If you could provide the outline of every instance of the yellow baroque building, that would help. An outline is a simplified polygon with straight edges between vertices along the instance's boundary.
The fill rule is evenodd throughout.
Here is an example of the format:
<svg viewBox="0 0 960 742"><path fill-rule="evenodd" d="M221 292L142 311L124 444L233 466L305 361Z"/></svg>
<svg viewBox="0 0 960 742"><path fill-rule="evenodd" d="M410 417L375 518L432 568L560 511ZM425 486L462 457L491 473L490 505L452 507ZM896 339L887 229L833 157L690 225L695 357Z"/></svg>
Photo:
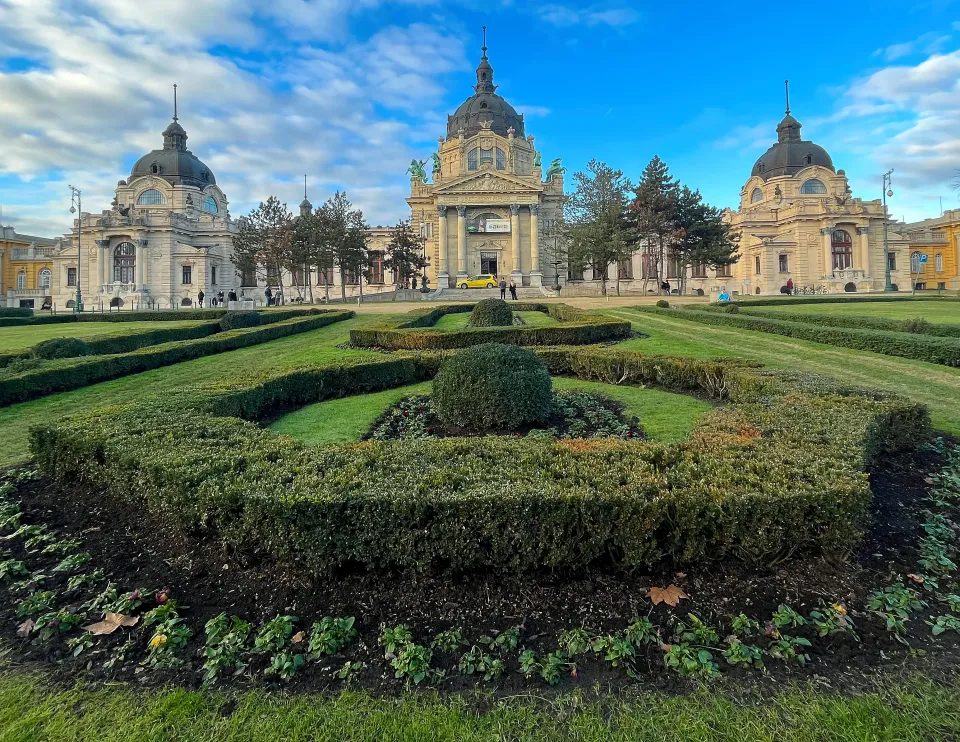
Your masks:
<svg viewBox="0 0 960 742"><path fill-rule="evenodd" d="M785 116L777 128L777 141L759 158L743 188L739 210L725 213L734 235L739 237L740 260L731 267L731 275L727 280L728 291L741 294L779 294L791 280L795 289L828 293L884 291L888 265L892 284L900 291L910 291L910 244L889 218L880 199L869 201L853 197L845 172L836 169L829 154L821 147L800 137L801 125L790 113L789 102ZM884 222L887 226L887 247L884 251Z"/></svg>
<svg viewBox="0 0 960 742"><path fill-rule="evenodd" d="M916 282L918 290L944 290L960 289L960 208L944 212L942 216L904 225L903 227L910 245L912 278ZM925 262L920 261L917 254L928 256Z"/></svg>
<svg viewBox="0 0 960 742"><path fill-rule="evenodd" d="M497 93L485 43L473 93L448 119L446 137L438 138L438 151L433 154L433 183L428 183L423 163L412 163L410 205L413 224L422 223L430 262L428 277L437 288L459 287L469 276L490 275L530 287L542 287L545 261L539 248L543 231L552 229L564 203L563 170L555 159L544 178L533 136L526 136L524 117Z"/></svg>
<svg viewBox="0 0 960 742"><path fill-rule="evenodd" d="M53 265L52 258L55 248L56 240L26 235L18 234L13 227L0 225L0 297L7 307L25 307L39 309L50 305Z"/></svg>

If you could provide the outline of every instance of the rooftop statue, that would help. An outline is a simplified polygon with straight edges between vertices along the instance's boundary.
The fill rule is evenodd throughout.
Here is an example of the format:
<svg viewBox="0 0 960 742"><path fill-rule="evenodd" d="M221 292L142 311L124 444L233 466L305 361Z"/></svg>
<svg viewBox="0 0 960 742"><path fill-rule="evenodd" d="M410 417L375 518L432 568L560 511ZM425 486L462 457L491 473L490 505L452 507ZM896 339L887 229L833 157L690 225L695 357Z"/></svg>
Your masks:
<svg viewBox="0 0 960 742"><path fill-rule="evenodd" d="M426 183L427 179L425 168L426 160L420 161L413 159L407 172L412 177L421 179L422 182Z"/></svg>
<svg viewBox="0 0 960 742"><path fill-rule="evenodd" d="M441 161L440 157L438 153L432 153L433 164L432 169L434 173L441 171Z"/></svg>
<svg viewBox="0 0 960 742"><path fill-rule="evenodd" d="M563 174L568 169L561 165L562 158L556 158L551 163L545 174L544 179L549 181L553 176L555 174Z"/></svg>
<svg viewBox="0 0 960 742"><path fill-rule="evenodd" d="M541 167L542 163L541 157L541 153L536 151L533 163L534 168L535 167Z"/></svg>

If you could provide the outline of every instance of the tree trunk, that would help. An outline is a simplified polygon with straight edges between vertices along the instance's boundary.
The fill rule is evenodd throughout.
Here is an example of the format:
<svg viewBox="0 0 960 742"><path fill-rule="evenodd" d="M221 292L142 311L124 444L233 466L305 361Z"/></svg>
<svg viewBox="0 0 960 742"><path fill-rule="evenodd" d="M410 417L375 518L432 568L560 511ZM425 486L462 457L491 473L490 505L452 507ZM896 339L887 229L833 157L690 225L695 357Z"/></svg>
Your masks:
<svg viewBox="0 0 960 742"><path fill-rule="evenodd" d="M281 305L284 303L283 283L282 272L282 268L278 259L276 267L277 267L278 288L277 286L277 299Z"/></svg>
<svg viewBox="0 0 960 742"><path fill-rule="evenodd" d="M312 291L313 279L312 272L313 266L305 263L304 268L305 279L307 282L307 289L309 297L309 302L312 306L314 302L313 289Z"/></svg>
<svg viewBox="0 0 960 742"><path fill-rule="evenodd" d="M342 301L346 304L346 295L345 274L343 269L341 265L340 273L341 275L341 279L340 283L341 287Z"/></svg>
<svg viewBox="0 0 960 742"><path fill-rule="evenodd" d="M363 277L362 273L357 272L359 273L358 277L358 281L359 293L361 304L363 297Z"/></svg>
<svg viewBox="0 0 960 742"><path fill-rule="evenodd" d="M328 272L326 268L323 268L323 277L325 300L328 304L330 300L329 289L329 283L327 279L328 275Z"/></svg>

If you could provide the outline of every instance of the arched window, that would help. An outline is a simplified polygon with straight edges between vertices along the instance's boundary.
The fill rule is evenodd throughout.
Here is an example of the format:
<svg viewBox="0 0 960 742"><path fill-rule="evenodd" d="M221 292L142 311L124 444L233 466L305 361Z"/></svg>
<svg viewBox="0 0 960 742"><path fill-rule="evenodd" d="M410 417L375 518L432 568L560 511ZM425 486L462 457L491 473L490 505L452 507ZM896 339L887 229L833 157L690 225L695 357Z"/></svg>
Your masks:
<svg viewBox="0 0 960 742"><path fill-rule="evenodd" d="M42 289L49 289L52 282L52 272L46 268L42 268L38 274L38 286Z"/></svg>
<svg viewBox="0 0 960 742"><path fill-rule="evenodd" d="M145 191L140 194L137 200L137 205L161 205L165 204L165 200L163 194L159 191L155 189L151 189Z"/></svg>
<svg viewBox="0 0 960 742"><path fill-rule="evenodd" d="M843 229L833 230L831 245L832 245L833 265L833 270L843 270L852 268L852 240L850 234Z"/></svg>
<svg viewBox="0 0 960 742"><path fill-rule="evenodd" d="M19 269L17 276L17 289L26 289L26 273L24 269Z"/></svg>
<svg viewBox="0 0 960 742"><path fill-rule="evenodd" d="M812 164L812 159L813 159L811 154L807 154L805 158L805 163L808 165Z"/></svg>
<svg viewBox="0 0 960 742"><path fill-rule="evenodd" d="M203 204L203 211L207 213L215 214L219 213L219 209L217 201L213 196L208 195L204 197Z"/></svg>
<svg viewBox="0 0 960 742"><path fill-rule="evenodd" d="M827 189L823 182L817 179L809 179L802 184L801 190L801 194L827 194Z"/></svg>
<svg viewBox="0 0 960 742"><path fill-rule="evenodd" d="M468 152L468 170L478 170L478 150L475 148Z"/></svg>
<svg viewBox="0 0 960 742"><path fill-rule="evenodd" d="M496 148L496 169L501 170L505 170L505 153L501 148Z"/></svg>
<svg viewBox="0 0 960 742"><path fill-rule="evenodd" d="M118 281L121 283L135 283L135 246L129 242L120 243L115 249L114 254L114 281Z"/></svg>
<svg viewBox="0 0 960 742"><path fill-rule="evenodd" d="M762 189L758 187L753 189L751 196L751 203L756 203L763 200L764 195Z"/></svg>

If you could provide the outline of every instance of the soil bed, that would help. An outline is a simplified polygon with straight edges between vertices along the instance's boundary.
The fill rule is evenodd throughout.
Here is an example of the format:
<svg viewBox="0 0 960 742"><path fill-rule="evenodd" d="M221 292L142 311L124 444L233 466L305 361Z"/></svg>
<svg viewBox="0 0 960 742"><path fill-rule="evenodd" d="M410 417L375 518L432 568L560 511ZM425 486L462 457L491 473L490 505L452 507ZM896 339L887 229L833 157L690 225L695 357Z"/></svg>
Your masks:
<svg viewBox="0 0 960 742"><path fill-rule="evenodd" d="M680 570L666 566L647 572L629 572L611 568L576 574L547 573L523 576L492 574L453 578L445 575L355 574L318 582L271 564L245 565L223 553L216 544L186 539L139 509L119 509L99 492L77 486L65 491L39 480L18 487L26 524L45 523L63 537L76 536L97 566L124 591L145 587L147 595L167 587L195 634L183 655L187 664L178 670L148 672L139 667L146 639L141 635L135 656L106 670L103 661L130 636L121 633L101 638L93 652L72 659L62 641L39 647L17 638L16 596L5 594L0 613L0 637L15 646L15 656L23 660L53 661L66 681L81 675L94 680L139 678L147 683L174 682L192 687L199 686L204 622L223 611L259 624L281 613L298 616L303 630L324 616L355 616L360 638L340 655L310 663L284 687L294 690L324 690L344 687L332 674L348 660L365 664L352 683L379 695L403 691L377 642L381 626L409 625L417 643L426 644L440 631L457 628L470 640L521 625L521 645L543 655L556 649L559 632L581 626L599 634L620 631L636 616L648 616L670 643L674 624L691 612L719 629L722 643L732 617L742 612L763 622L783 603L806 615L824 603L849 605L860 641L848 636L817 637L808 625L789 632L812 640L806 668L765 657L766 672L727 666L718 650L714 653L726 680L745 685L775 688L791 678L818 678L824 684L848 691L871 685L876 674L920 666L929 678L946 680L953 675L960 653L954 634L933 639L923 619L935 614L933 608L911 615L905 644L896 641L879 616L861 609L870 593L916 570L920 517L930 484L923 474L936 468L940 459L929 451L888 460L872 473L875 519L859 553L840 565L817 560L796 560L758 571L727 563ZM577 677L564 677L557 690L598 683L611 690L638 683L671 691L685 691L691 684L664 667L663 650L654 644L639 648L636 680L592 654L579 657ZM508 674L490 683L456 672L457 659L458 654L434 653L433 666L447 670L446 678L432 685L446 692L485 687L500 695L553 692L538 678L527 680L517 672L518 650L505 654ZM25 553L21 543L7 542L9 556L26 561L30 569L50 575L59 558ZM677 607L650 604L648 588L676 584L690 596ZM267 661L263 655L252 662L245 676L229 683L279 686L278 681L262 677ZM61 589L67 579L53 576L45 589Z"/></svg>

